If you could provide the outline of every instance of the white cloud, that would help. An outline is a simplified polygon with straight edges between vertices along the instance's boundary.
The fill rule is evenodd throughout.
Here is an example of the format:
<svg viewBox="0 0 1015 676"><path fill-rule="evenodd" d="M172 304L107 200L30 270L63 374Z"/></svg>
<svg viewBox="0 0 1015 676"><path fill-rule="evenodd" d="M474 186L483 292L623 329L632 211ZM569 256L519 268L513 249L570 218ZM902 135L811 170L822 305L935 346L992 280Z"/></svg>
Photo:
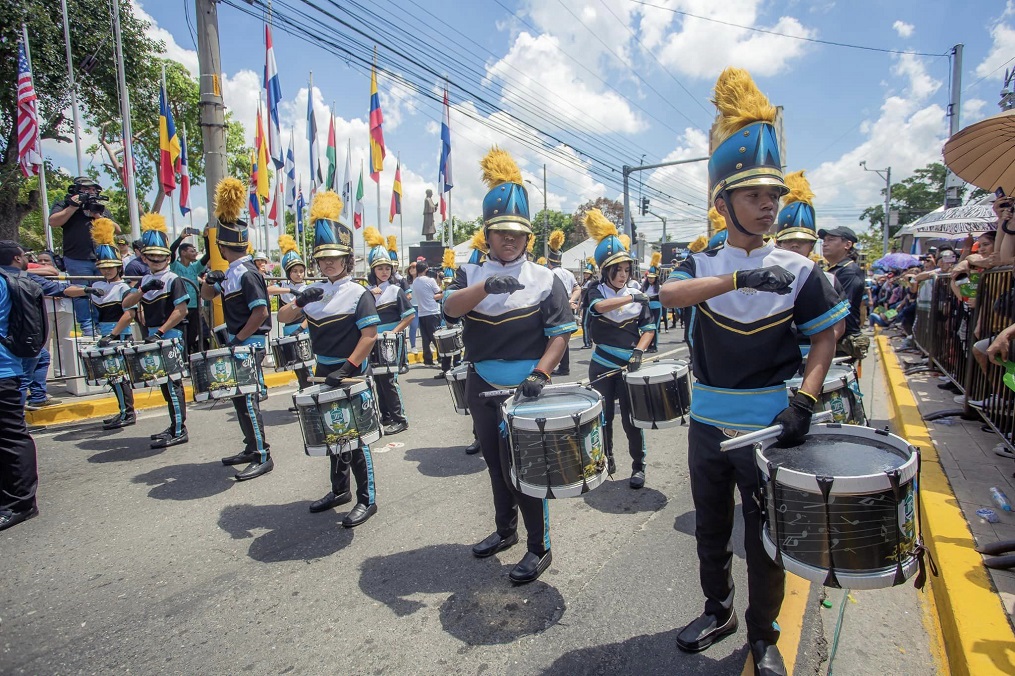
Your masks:
<svg viewBox="0 0 1015 676"><path fill-rule="evenodd" d="M599 67L611 65L615 68L622 68L630 64L629 44L632 38L629 28L638 6L626 0L600 0L597 4L582 0L563 0L559 2L546 2L539 0L527 0L522 10L542 32L551 34L559 40L559 49L595 72L600 72Z"/></svg>
<svg viewBox="0 0 1015 676"><path fill-rule="evenodd" d="M912 36L914 32L914 26L900 20L896 20L892 26L893 30L902 38L908 38Z"/></svg>
<svg viewBox="0 0 1015 676"><path fill-rule="evenodd" d="M1015 53L1015 27L1003 20L1015 14L1013 3L1009 0L1003 13L994 23L990 30L992 42L986 57L978 64L974 72L977 77L983 78L991 75L1002 67Z"/></svg>
<svg viewBox="0 0 1015 676"><path fill-rule="evenodd" d="M193 77L197 78L199 74L198 52L183 47L177 43L175 37L167 30L158 26L154 18L143 9L140 0L131 0L132 10L138 19L149 23L149 27L146 32L147 36L155 40L163 42L166 47L163 55L169 59L177 61L186 67Z"/></svg>

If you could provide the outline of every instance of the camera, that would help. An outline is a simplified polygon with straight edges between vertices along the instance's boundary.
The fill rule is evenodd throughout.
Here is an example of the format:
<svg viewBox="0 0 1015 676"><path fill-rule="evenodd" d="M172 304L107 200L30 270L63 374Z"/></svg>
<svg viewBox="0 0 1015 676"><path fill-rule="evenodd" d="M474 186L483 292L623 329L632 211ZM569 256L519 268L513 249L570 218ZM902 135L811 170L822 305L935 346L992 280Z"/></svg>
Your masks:
<svg viewBox="0 0 1015 676"><path fill-rule="evenodd" d="M108 204L109 200L108 196L101 194L95 194L73 190L68 192L68 203L73 195L77 195L79 200L79 207L84 211L97 214L102 214Z"/></svg>

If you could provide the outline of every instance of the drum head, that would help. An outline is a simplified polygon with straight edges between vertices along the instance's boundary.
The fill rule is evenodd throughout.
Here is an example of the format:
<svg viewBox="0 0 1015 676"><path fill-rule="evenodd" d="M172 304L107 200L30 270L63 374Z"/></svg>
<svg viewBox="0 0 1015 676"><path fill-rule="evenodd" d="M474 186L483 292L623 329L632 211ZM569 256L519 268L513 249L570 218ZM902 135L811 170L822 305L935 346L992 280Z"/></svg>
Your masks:
<svg viewBox="0 0 1015 676"><path fill-rule="evenodd" d="M635 372L624 372L624 379L630 382L645 382L652 384L668 381L685 376L688 372L688 368L686 364L678 361L663 361L646 365Z"/></svg>
<svg viewBox="0 0 1015 676"><path fill-rule="evenodd" d="M598 416L602 412L601 397L594 389L578 386L565 386L544 389L538 398L534 399L517 401L510 399L504 405L506 414L513 418L512 425L519 429L539 429L536 419L545 419L544 429L549 430L565 429L574 426L574 416L579 416L579 423L584 423Z"/></svg>

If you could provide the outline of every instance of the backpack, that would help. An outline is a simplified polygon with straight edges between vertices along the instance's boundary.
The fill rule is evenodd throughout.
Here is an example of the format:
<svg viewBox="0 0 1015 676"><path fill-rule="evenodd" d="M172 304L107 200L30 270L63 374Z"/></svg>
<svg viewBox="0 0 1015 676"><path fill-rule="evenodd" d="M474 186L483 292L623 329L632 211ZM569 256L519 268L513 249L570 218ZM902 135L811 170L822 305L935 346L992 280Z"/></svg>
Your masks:
<svg viewBox="0 0 1015 676"><path fill-rule="evenodd" d="M0 336L0 343L14 356L24 358L33 358L38 356L48 340L48 323L42 288L25 273L12 274L0 269L0 276L6 282L10 301L10 309L8 317L8 331L6 336Z"/></svg>

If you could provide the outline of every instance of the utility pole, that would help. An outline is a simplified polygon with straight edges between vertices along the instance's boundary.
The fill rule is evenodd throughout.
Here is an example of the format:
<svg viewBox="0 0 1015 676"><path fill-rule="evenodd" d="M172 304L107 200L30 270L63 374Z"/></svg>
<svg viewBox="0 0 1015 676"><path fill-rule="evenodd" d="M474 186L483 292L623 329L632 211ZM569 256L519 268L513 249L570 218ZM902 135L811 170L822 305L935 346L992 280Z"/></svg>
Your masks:
<svg viewBox="0 0 1015 676"><path fill-rule="evenodd" d="M120 90L120 101L124 149L123 167L128 197L128 208L131 225L132 238L136 239L140 237L140 219L134 175L133 154L133 145L130 111L129 95L126 84L122 49L119 4L121 0L113 0L113 25L117 70L118 86Z"/></svg>
<svg viewBox="0 0 1015 676"><path fill-rule="evenodd" d="M549 225L548 221L547 202L547 190L546 165L544 162L543 169L543 192L544 210L543 208L544 219L543 256L548 258L548 241L549 233L548 229Z"/></svg>
<svg viewBox="0 0 1015 676"><path fill-rule="evenodd" d="M859 162L861 167L866 171L877 173L880 177L884 178L886 183L883 223L883 246L884 254L889 253L890 226L891 214L890 209L890 205L892 193L891 176L891 167L884 169L871 169L866 166L866 160Z"/></svg>
<svg viewBox="0 0 1015 676"><path fill-rule="evenodd" d="M631 217L629 187L629 178L631 173L653 169L692 163L704 161L708 161L709 157L694 158L647 165L632 166L626 165L622 166L623 182L623 195L624 217L623 230L629 237L632 236Z"/></svg>
<svg viewBox="0 0 1015 676"><path fill-rule="evenodd" d="M948 115L950 124L949 136L953 136L960 130L961 84L963 45L961 43L954 46L951 53L952 59L952 71L950 99L948 109ZM945 196L944 205L945 209L961 206L960 194L964 183L949 168L946 172L945 185Z"/></svg>
<svg viewBox="0 0 1015 676"><path fill-rule="evenodd" d="M226 135L224 103L221 92L221 64L216 0L195 0L197 25L200 89L199 116L204 152L205 181L208 207L212 215L209 220L209 240L212 269L225 270L227 266L217 247L217 222L214 218L215 191L219 183L226 175Z"/></svg>
<svg viewBox="0 0 1015 676"><path fill-rule="evenodd" d="M660 242L664 244L667 240L666 230L667 224L667 218L650 210L647 210L647 213L661 220L662 226L662 234Z"/></svg>

